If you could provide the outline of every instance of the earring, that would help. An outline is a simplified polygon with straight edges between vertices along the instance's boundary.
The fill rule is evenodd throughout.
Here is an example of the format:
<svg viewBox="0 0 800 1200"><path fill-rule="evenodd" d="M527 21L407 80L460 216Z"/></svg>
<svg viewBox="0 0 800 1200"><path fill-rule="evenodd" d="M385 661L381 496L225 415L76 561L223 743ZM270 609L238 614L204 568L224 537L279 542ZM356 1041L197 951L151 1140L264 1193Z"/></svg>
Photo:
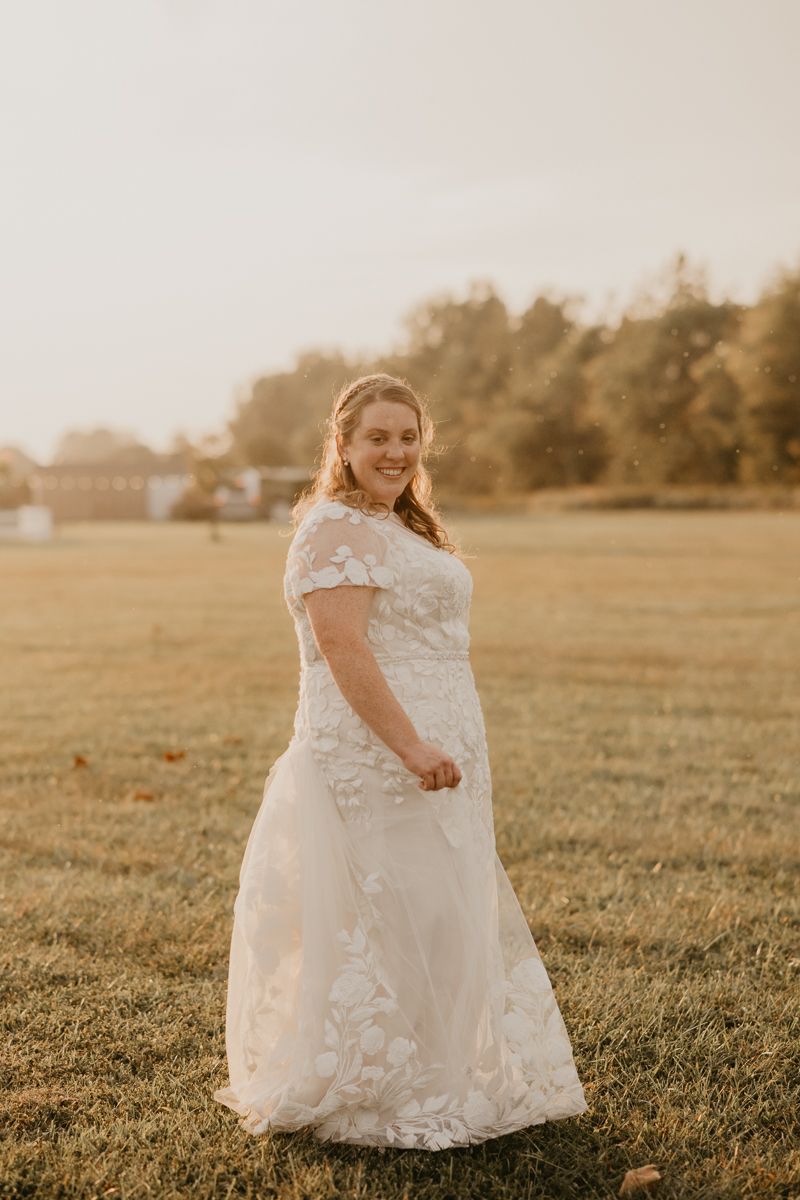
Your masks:
<svg viewBox="0 0 800 1200"><path fill-rule="evenodd" d="M349 465L349 460L343 459L343 464L345 465Z"/></svg>

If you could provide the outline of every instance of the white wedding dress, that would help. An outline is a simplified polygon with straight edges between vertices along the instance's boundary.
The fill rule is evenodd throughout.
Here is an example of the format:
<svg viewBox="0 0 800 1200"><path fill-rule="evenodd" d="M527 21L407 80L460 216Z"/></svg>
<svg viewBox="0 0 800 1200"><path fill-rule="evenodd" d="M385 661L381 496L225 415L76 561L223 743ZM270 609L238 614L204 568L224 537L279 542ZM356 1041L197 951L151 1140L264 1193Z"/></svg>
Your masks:
<svg viewBox="0 0 800 1200"><path fill-rule="evenodd" d="M241 1115L245 1128L253 1133L313 1127L320 1138L366 1145L437 1149L475 1143L550 1119L582 1113L586 1106L563 1022L530 932L495 850L484 723L468 660L471 577L461 560L409 531L396 515L372 516L324 499L306 514L290 548L285 584L301 647L302 669L294 738L271 772L245 855L235 913L228 994L227 1044L231 1085L215 1097ZM463 772L456 789L427 792L345 702L315 643L303 600L308 591L341 585L374 587L367 639L385 677L422 739L447 749Z"/></svg>

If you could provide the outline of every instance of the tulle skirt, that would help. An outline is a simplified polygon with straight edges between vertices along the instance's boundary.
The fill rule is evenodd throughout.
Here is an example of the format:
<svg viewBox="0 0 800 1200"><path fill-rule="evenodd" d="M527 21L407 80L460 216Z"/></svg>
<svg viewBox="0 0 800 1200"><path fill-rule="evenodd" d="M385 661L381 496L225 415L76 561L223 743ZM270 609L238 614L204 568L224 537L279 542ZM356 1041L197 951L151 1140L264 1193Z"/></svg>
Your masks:
<svg viewBox="0 0 800 1200"><path fill-rule="evenodd" d="M478 1142L530 1125L583 1112L586 1106L565 1028L544 968L493 843L479 821L465 824L469 834L459 840L446 836L431 796L409 787L402 802L382 791L376 778L369 821L346 820L307 738L296 738L272 770L243 862L232 940L226 1031L230 1086L215 1097L238 1113L250 1133L313 1127L319 1138L368 1145L438 1149ZM469 790L452 792L452 803L470 804Z"/></svg>

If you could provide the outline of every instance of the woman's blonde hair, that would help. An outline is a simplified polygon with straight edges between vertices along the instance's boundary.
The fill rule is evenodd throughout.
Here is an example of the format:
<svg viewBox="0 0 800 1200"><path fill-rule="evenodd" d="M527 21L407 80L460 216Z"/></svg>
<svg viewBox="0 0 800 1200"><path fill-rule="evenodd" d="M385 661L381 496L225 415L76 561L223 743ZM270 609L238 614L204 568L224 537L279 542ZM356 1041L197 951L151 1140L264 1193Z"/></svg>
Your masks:
<svg viewBox="0 0 800 1200"><path fill-rule="evenodd" d="M322 451L320 466L311 485L300 498L293 511L296 524L315 502L324 497L335 499L360 511L375 511L376 503L368 493L359 488L350 465L344 463L337 442L346 446L357 426L364 408L374 400L383 400L408 405L416 415L420 437L421 453L417 470L396 502L394 510L409 530L425 538L435 546L452 552L454 548L440 522L431 498L432 484L424 463L432 447L434 428L425 399L417 395L405 382L385 374L376 374L362 377L346 385L335 399Z"/></svg>

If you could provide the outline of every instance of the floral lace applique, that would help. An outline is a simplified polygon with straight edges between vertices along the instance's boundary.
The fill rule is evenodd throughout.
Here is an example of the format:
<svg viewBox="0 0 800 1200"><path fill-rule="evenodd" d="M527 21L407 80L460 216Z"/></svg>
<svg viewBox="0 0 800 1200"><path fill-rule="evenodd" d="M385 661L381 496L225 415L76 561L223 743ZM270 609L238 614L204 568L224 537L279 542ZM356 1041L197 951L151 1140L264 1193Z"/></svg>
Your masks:
<svg viewBox="0 0 800 1200"><path fill-rule="evenodd" d="M385 924L383 916L372 897L382 893L383 888L379 881L380 875L379 871L372 872L365 876L353 866L353 870L357 883L356 902L362 927L367 934L373 929L382 930Z"/></svg>
<svg viewBox="0 0 800 1200"><path fill-rule="evenodd" d="M329 995L330 1015L324 1022L324 1044L327 1049L314 1058L317 1075L330 1083L314 1115L317 1135L325 1139L437 1149L481 1141L545 1119L563 1108L565 1112L579 1110L582 1098L569 1046L544 968L536 958L523 961L499 987L510 1010L502 1019L506 1069L498 1078L479 1082L471 1065L464 1064L462 1075L471 1082L463 1094L437 1091L433 1080L444 1071L443 1064L422 1065L414 1038L388 1034L384 1024L398 1011L396 996L377 964L364 929L360 922L352 936L343 930L339 935L349 960L340 968ZM547 1008L551 1010L543 1030L541 1016Z"/></svg>
<svg viewBox="0 0 800 1200"><path fill-rule="evenodd" d="M417 1046L412 1040L397 1035L388 1040L386 1031L379 1021L398 1012L396 995L379 968L363 928L359 923L352 936L344 929L339 935L348 960L339 970L329 994L330 1016L324 1020L324 1043L328 1050L315 1057L315 1069L321 1079L330 1080L323 1100L316 1110L317 1134L337 1141L354 1131L361 1137L385 1126L380 1114L388 1109L400 1116L408 1106L414 1090L426 1087L440 1064L424 1069L415 1057Z"/></svg>
<svg viewBox="0 0 800 1200"><path fill-rule="evenodd" d="M391 587L394 578L392 570L380 561L385 555L386 544L363 515L337 502L328 502L313 509L299 529L291 547L285 582L285 590L290 604L301 602L303 596L318 588L331 588L341 585ZM351 526L350 543L332 544L332 533L338 540L341 536L338 526L342 521Z"/></svg>

